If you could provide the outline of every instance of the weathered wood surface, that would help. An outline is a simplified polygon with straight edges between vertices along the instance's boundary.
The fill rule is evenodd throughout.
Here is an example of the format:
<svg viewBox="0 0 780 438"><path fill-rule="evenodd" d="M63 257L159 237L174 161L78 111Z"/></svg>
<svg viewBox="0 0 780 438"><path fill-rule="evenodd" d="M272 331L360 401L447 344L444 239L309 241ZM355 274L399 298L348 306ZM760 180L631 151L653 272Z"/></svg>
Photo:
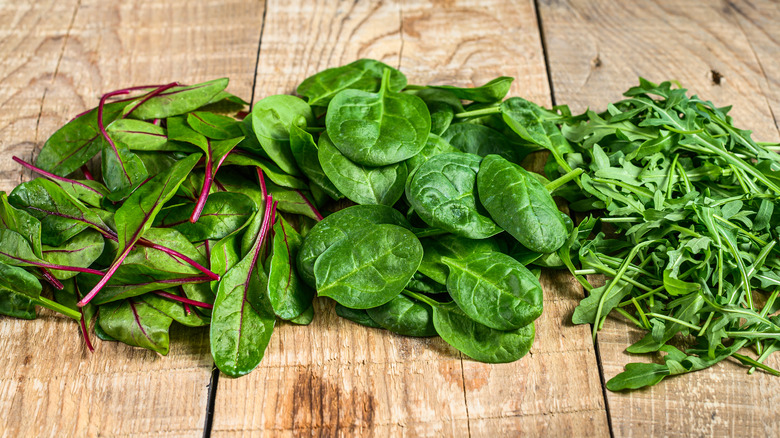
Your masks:
<svg viewBox="0 0 780 438"><path fill-rule="evenodd" d="M130 85L175 81L191 83L222 76L231 77L230 91L245 96L251 94L260 21L263 13L263 3L238 0L229 2L151 1L59 1L0 2L0 101L0 190L9 190L28 176L10 159L13 154L31 160L47 137L73 116L95 105L101 93ZM19 321L4 317L0 326L0 435L10 437L109 436L200 436L203 432L212 362L209 352L207 331L178 329L172 333L171 352L167 357L111 342L96 342L96 353L88 354L74 322L43 311L36 321Z"/></svg>
<svg viewBox="0 0 780 438"><path fill-rule="evenodd" d="M754 131L754 139L777 142L780 137L766 90L771 89L763 64L775 62L778 53L780 4L767 2L706 2L660 1L639 3L583 0L563 2L551 0L539 4L548 51L548 61L557 103L568 103L575 112L589 107L601 111L642 76L653 81L676 79L685 87L720 106L734 104L732 114L737 125ZM690 375L667 379L653 388L626 393L606 392L614 436L777 436L780 432L780 383L777 378L761 372L750 375L734 360ZM598 337L599 357L606 379L618 374L628 362L649 360L645 357L626 354L624 348L642 338L642 332L623 320L608 319ZM768 365L780 366L780 358L772 357ZM773 71L775 84L780 75Z"/></svg>
<svg viewBox="0 0 780 438"><path fill-rule="evenodd" d="M717 104L733 104L736 123L754 130L758 140L777 141L780 110L780 5L768 0L690 3L681 0L644 2L543 0L506 2L498 0L296 1L129 1L125 2L0 0L0 190L8 190L30 176L10 162L12 154L31 159L48 136L71 117L94 104L101 93L118 87L176 80L189 83L225 75L231 78L230 91L246 98L293 92L296 84L318 70L368 56L402 68L412 82L478 85L500 74L517 77L511 93L543 104L568 103L576 112L588 106L600 109L634 83L639 75L655 80L671 78ZM216 393L212 436L305 435L511 436L520 434L562 436L607 436L623 436L776 435L780 434L778 380L760 373L750 376L733 363L669 380L652 389L625 394L603 393L599 365L608 379L634 358L622 352L639 334L620 321L610 320L598 341L599 358L586 327L570 325L570 314L583 292L566 273L544 273L545 313L537 323L537 340L529 356L514 364L490 365L469 361L439 339L411 339L361 327L337 318L329 301L318 300L316 321L307 328L280 323L259 369L237 381L221 376ZM0 367L0 436L202 436L204 427L211 365L206 330L174 330L169 357L101 341L95 354L85 352L74 323L45 312L38 321L0 320L0 351L6 359Z"/></svg>

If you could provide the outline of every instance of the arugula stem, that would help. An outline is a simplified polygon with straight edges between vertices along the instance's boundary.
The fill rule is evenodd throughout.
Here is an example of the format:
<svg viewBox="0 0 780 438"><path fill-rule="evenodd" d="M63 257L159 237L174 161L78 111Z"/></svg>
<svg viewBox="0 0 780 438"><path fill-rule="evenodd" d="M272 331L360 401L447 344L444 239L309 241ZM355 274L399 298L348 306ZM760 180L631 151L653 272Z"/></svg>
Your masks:
<svg viewBox="0 0 780 438"><path fill-rule="evenodd" d="M640 300L656 295L663 296L663 299L667 297L659 292L665 291L665 286L660 286L646 293L633 298ZM619 303L618 307L624 307L632 304L631 300Z"/></svg>
<svg viewBox="0 0 780 438"><path fill-rule="evenodd" d="M603 222L610 223L628 223L639 222L643 220L642 218L628 217L605 217L599 219Z"/></svg>
<svg viewBox="0 0 780 438"><path fill-rule="evenodd" d="M69 308L58 303L41 296L36 298L28 297L32 299L36 304L49 309L65 315L77 321L81 319L81 313L75 310Z"/></svg>
<svg viewBox="0 0 780 438"><path fill-rule="evenodd" d="M771 294L769 298L766 303L762 309L761 314L760 312L761 317L765 318L769 311L772 307L780 291L780 289L775 289Z"/></svg>
<svg viewBox="0 0 780 438"><path fill-rule="evenodd" d="M617 308L614 310L632 322L639 328L644 329L648 329L643 324L629 313L623 309L621 308Z"/></svg>
<svg viewBox="0 0 780 438"><path fill-rule="evenodd" d="M404 91L415 90L421 90L426 89L429 87L422 85L407 84L405 88L404 87Z"/></svg>
<svg viewBox="0 0 780 438"><path fill-rule="evenodd" d="M99 191L85 184L75 180L59 176L39 168L13 155L12 160L13 160L24 167L51 180L64 182L70 184L77 185L93 192L99 196L103 198L103 194ZM88 171L84 173L88 180L91 180L91 174L87 178Z"/></svg>
<svg viewBox="0 0 780 438"><path fill-rule="evenodd" d="M633 296L631 300L633 304L639 313L642 320L646 329L649 330L651 329L651 326L647 318L645 313L638 302L637 301ZM617 307L621 309L623 308Z"/></svg>
<svg viewBox="0 0 780 438"><path fill-rule="evenodd" d="M496 106L492 107L484 108L481 109L461 112L454 115L455 118L464 118L479 117L489 115L502 113L501 112L500 106Z"/></svg>
<svg viewBox="0 0 780 438"><path fill-rule="evenodd" d="M585 171L581 168L577 168L571 171L552 181L545 185L545 188L551 193L568 182L576 178Z"/></svg>
<svg viewBox="0 0 780 438"><path fill-rule="evenodd" d="M652 199L653 195L649 190L621 181L617 180L601 178L595 177L597 178L591 178L593 182L604 184L611 184L625 189L639 196L643 196Z"/></svg>
<svg viewBox="0 0 780 438"><path fill-rule="evenodd" d="M194 300L181 296L167 292L163 291L155 291L154 293L159 296L180 302L186 305L190 305L203 308L209 309L213 309L213 305L208 303Z"/></svg>
<svg viewBox="0 0 780 438"><path fill-rule="evenodd" d="M746 331L725 331L726 336L733 338L767 338L780 339L780 332L768 332Z"/></svg>
<svg viewBox="0 0 780 438"><path fill-rule="evenodd" d="M592 332L594 342L596 341L597 333L603 323L601 321L601 314L603 310L603 306L607 296L609 295L617 283L621 280L632 261L640 249L641 249L654 241L645 241L633 247L630 252L628 257L625 259L617 273L607 286L600 298L598 306L594 320L593 333Z"/></svg>
<svg viewBox="0 0 780 438"><path fill-rule="evenodd" d="M753 366L753 368L759 368L775 376L780 376L780 371L776 370L775 369L757 361L751 358L737 353L733 353L732 356L741 361L742 363Z"/></svg>
<svg viewBox="0 0 780 438"><path fill-rule="evenodd" d="M692 329L697 330L697 332L702 330L702 328L696 325L665 315L652 312L648 312L646 315L648 316L666 320L679 324Z"/></svg>
<svg viewBox="0 0 780 438"><path fill-rule="evenodd" d="M676 165L678 161L679 154L675 154L671 165L669 169L666 191L666 199L668 200L672 198L674 179L676 172Z"/></svg>
<svg viewBox="0 0 780 438"><path fill-rule="evenodd" d="M700 238L704 237L702 235L694 231L687 228L685 228L675 224L673 224L668 227L671 229L693 237Z"/></svg>

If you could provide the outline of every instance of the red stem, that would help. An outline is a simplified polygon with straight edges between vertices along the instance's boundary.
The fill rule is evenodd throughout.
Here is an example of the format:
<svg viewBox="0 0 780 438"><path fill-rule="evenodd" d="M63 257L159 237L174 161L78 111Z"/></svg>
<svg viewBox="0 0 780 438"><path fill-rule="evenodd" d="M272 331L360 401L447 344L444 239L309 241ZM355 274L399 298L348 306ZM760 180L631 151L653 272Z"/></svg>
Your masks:
<svg viewBox="0 0 780 438"><path fill-rule="evenodd" d="M296 191L315 215L318 221L324 220L323 219L323 217L311 201L309 201L306 197L300 190L296 190Z"/></svg>
<svg viewBox="0 0 780 438"><path fill-rule="evenodd" d="M79 301L77 306L82 307L89 303L106 284L121 265L121 263L126 258L133 246L132 245L126 247L122 253L117 259L118 262L113 263L100 281L88 292L86 296Z"/></svg>
<svg viewBox="0 0 780 438"><path fill-rule="evenodd" d="M211 145L210 140L207 140L208 144L208 151L209 153L207 158L204 179L201 191L194 209L189 220L192 223L196 223L198 220L207 201L214 174L213 171L213 159L211 151Z"/></svg>
<svg viewBox="0 0 780 438"><path fill-rule="evenodd" d="M88 190L92 191L102 197L104 195L97 190L89 186L78 181L56 175L39 168L13 155L12 159L24 167L29 169L51 180L63 181L64 182L83 187ZM85 178L87 174L85 170Z"/></svg>
<svg viewBox="0 0 780 438"><path fill-rule="evenodd" d="M87 329L83 312L80 308L79 311L81 314L80 323L81 331L85 341L86 345L90 352L94 352L94 348L90 340Z"/></svg>
<svg viewBox="0 0 780 438"><path fill-rule="evenodd" d="M89 170L86 165L82 165L81 168L82 171L85 177L85 179L92 181L95 179Z"/></svg>
<svg viewBox="0 0 780 438"><path fill-rule="evenodd" d="M110 97L117 95L129 94L131 92L127 89L123 89L104 94L101 98L97 110L97 124L102 135L112 149L122 167L123 172L128 181L132 181L127 171L124 167L124 164L120 158L115 144L108 134L103 123L103 112L106 100Z"/></svg>
<svg viewBox="0 0 780 438"><path fill-rule="evenodd" d="M259 167L256 168L257 172L259 181L264 199L268 196L268 194L266 186L262 169Z"/></svg>
<svg viewBox="0 0 780 438"><path fill-rule="evenodd" d="M132 87L120 90L115 90L124 92L118 94L127 94L132 91L137 91L141 90L158 88L163 85L152 85L150 86L142 86ZM75 116L71 121L79 118L91 112L95 108L89 109ZM137 98L135 97L126 100L131 100Z"/></svg>
<svg viewBox="0 0 780 438"><path fill-rule="evenodd" d="M64 289L64 285L49 272L46 268L42 267L38 268L40 269L43 275L44 279L45 279L54 287L59 290L63 290Z"/></svg>
<svg viewBox="0 0 780 438"><path fill-rule="evenodd" d="M203 308L213 309L213 305L208 303L192 300L188 298L162 291L154 291L155 294L169 299L183 303L186 305L190 305Z"/></svg>
<svg viewBox="0 0 780 438"><path fill-rule="evenodd" d="M155 90L149 93L138 102L133 108L126 112L123 118L125 118L133 112L140 106L145 103L152 98L173 87L177 86L178 84L177 82L173 82L159 87Z"/></svg>
<svg viewBox="0 0 780 438"><path fill-rule="evenodd" d="M191 313L191 309L189 304L185 303L183 303L183 306L186 314L188 317Z"/></svg>
<svg viewBox="0 0 780 438"><path fill-rule="evenodd" d="M143 238L142 238L137 242L143 246L144 246L164 252L189 264L207 276L212 281L216 281L220 280L220 276L186 256L172 249L155 244Z"/></svg>

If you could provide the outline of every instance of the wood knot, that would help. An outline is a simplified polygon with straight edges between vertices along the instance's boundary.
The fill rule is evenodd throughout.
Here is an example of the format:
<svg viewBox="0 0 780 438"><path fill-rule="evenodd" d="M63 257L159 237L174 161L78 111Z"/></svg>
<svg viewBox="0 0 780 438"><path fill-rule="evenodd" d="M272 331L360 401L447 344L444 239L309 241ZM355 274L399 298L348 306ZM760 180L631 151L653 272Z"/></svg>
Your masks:
<svg viewBox="0 0 780 438"><path fill-rule="evenodd" d="M723 75L714 69L710 71L712 83L715 85L721 85L721 80L723 79Z"/></svg>

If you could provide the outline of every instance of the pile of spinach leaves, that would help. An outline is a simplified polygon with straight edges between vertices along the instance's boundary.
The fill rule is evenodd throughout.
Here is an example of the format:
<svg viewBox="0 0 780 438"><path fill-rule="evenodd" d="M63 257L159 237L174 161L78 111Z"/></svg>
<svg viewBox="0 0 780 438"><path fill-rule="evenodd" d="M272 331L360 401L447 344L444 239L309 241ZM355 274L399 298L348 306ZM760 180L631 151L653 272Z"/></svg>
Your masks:
<svg viewBox="0 0 780 438"><path fill-rule="evenodd" d="M293 95L267 96L245 113L247 103L226 91L227 78L185 87L177 83L120 89L102 96L97 107L74 118L48 139L33 165L15 157L17 162L40 176L0 195L0 314L35 319L35 305L52 309L77 320L90 350L90 334L168 354L170 325L209 326L212 357L221 371L235 377L248 373L260 363L278 319L305 325L314 319L314 295L335 300L337 314L352 321L407 336L439 336L466 355L484 362L510 362L528 353L534 338L534 322L542 313L541 267L559 264L556 251L565 244L574 225L557 208L550 193L581 174L581 169L565 172L554 182L526 171L520 164L526 154L546 147L505 106L512 78L501 77L477 88L408 85L403 73L378 61L365 59L307 77Z"/></svg>

